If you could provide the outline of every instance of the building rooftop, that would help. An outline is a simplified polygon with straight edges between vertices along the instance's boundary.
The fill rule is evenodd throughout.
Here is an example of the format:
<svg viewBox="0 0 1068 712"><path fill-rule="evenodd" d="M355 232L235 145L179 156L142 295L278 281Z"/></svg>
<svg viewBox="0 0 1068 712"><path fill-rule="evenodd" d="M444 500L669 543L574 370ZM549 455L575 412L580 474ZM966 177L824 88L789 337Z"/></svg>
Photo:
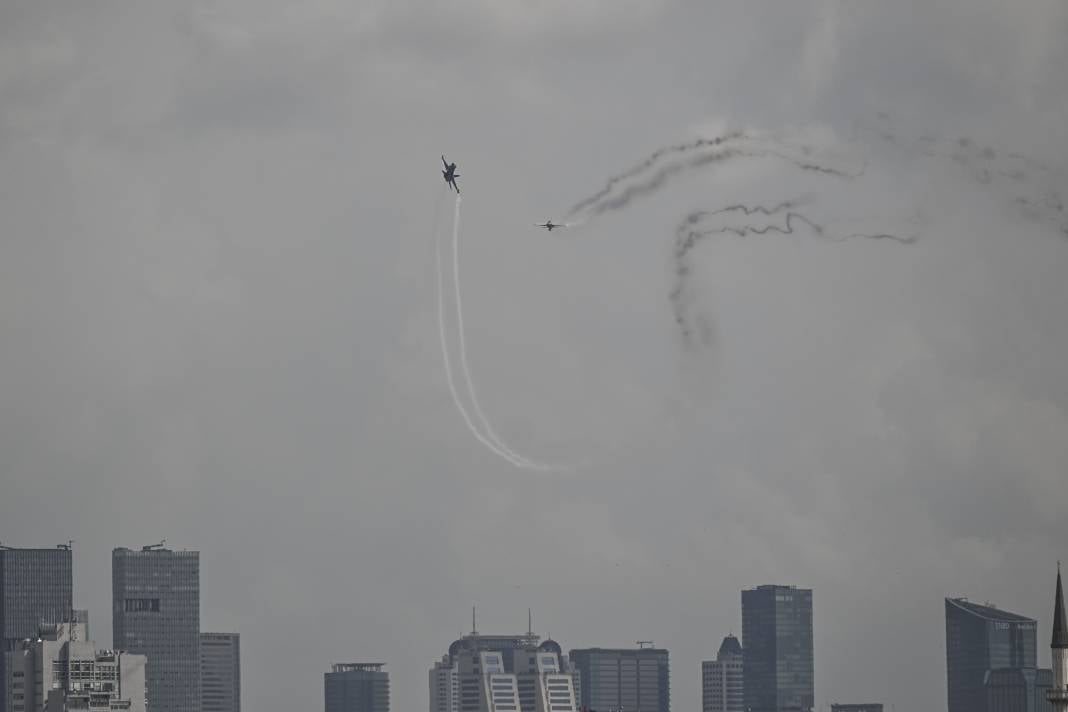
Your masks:
<svg viewBox="0 0 1068 712"><path fill-rule="evenodd" d="M734 655L741 656L743 652L739 639L731 634L724 638L718 652L717 659L721 659L728 655Z"/></svg>
<svg viewBox="0 0 1068 712"><path fill-rule="evenodd" d="M1035 619L1000 609L990 604L983 605L971 602L964 598L945 598L947 605L953 605L969 613L977 616L986 620L998 622L1025 622L1036 623Z"/></svg>
<svg viewBox="0 0 1068 712"><path fill-rule="evenodd" d="M332 672L337 673L360 671L381 672L386 663L334 663L332 666Z"/></svg>

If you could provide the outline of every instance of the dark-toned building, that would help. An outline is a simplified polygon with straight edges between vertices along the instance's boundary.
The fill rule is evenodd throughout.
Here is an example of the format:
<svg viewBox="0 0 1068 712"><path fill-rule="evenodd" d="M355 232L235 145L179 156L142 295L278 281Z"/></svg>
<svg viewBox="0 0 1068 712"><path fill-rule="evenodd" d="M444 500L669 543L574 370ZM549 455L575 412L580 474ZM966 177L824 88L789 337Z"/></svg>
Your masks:
<svg viewBox="0 0 1068 712"><path fill-rule="evenodd" d="M146 656L146 690L148 709L154 712L201 712L199 572L199 551L174 551L155 545L136 550L117 548L113 550L112 565L113 587L113 644L115 648Z"/></svg>
<svg viewBox="0 0 1068 712"><path fill-rule="evenodd" d="M240 635L232 633L219 633L201 632L200 638L201 686L202 712L240 712L241 698Z"/></svg>
<svg viewBox="0 0 1068 712"><path fill-rule="evenodd" d="M390 702L389 674L383 670L384 665L380 663L343 663L332 665L332 671L324 674L324 686L325 712L389 712Z"/></svg>
<svg viewBox="0 0 1068 712"><path fill-rule="evenodd" d="M779 712L788 711L811 712L814 705L814 671L812 589L800 589L793 586L763 585L754 589L742 591L743 646L745 707L752 712Z"/></svg>
<svg viewBox="0 0 1068 712"><path fill-rule="evenodd" d="M617 649L593 648L570 650L568 658L579 679L579 706L599 711L618 710L625 712L670 712L670 691L669 654L666 649L647 647Z"/></svg>
<svg viewBox="0 0 1068 712"><path fill-rule="evenodd" d="M61 546L51 549L22 549L0 546L0 712L6 712L8 696L7 686L6 653L17 650L22 640L36 637L41 625L53 625L69 621L73 613L72 592L72 553L69 546Z"/></svg>
<svg viewBox="0 0 1068 712"><path fill-rule="evenodd" d="M989 670L984 679L987 703L987 712L1051 712L1052 708L1046 698L1046 694L1051 685L1052 673L1050 669L1031 669L1008 668Z"/></svg>
<svg viewBox="0 0 1068 712"><path fill-rule="evenodd" d="M1050 687L1046 692L1046 698L1054 712L1068 712L1068 617L1065 610L1060 568L1058 562L1055 594L1054 615L1052 628L1051 645L1052 670Z"/></svg>
<svg viewBox="0 0 1068 712"><path fill-rule="evenodd" d="M994 712L989 707L991 700L1005 700L1005 688L1011 681L1013 670L1020 671L1028 687L1025 712L1040 712L1036 706L1035 685L1037 681L1037 655L1036 620L989 605L980 605L961 598L946 598L945 603L948 712Z"/></svg>
<svg viewBox="0 0 1068 712"><path fill-rule="evenodd" d="M883 712L884 706L880 703L871 703L867 704L831 704L831 712Z"/></svg>

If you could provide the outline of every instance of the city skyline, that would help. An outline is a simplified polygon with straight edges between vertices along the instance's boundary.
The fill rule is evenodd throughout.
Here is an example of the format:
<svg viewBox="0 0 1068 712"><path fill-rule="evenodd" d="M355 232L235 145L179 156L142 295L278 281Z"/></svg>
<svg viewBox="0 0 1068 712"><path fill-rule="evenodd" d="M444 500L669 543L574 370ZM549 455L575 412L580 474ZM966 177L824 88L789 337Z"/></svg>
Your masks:
<svg viewBox="0 0 1068 712"><path fill-rule="evenodd" d="M1023 637L1017 636L1011 632L1007 633L1012 644L1008 646L993 646L997 650L1004 649L999 658L992 658L990 663L984 663L994 667L989 671L993 674L984 685L983 694L991 699L1005 700L995 704L1008 706L991 707L990 710L1018 710L1026 712L1032 707L1016 707L1015 696L1021 694L1015 691L1020 685L1028 685L1028 705L1037 704L1040 698L1044 700L1051 683L1051 674L1049 668L1037 670L1038 678L1025 676L1018 681L1009 674L1015 667L1027 671L1035 672L1034 666L1039 658L1037 640L1041 630L1034 619L1004 610L987 601L980 605L971 602L966 598L947 596L944 600L947 614L946 623L946 634L950 637L951 631L949 611L961 611L977 617L977 620L990 621L1005 620L1010 626L1025 625ZM478 641L478 649L503 650L515 645L536 645L541 638L532 629L525 633L505 636L484 634L472 631L455 642L454 647L464 640ZM780 592L791 594L800 593L809 597L805 600L811 601L811 591L792 586L762 585L752 589L743 589L743 630L745 626L744 615L746 594L753 595L763 592L770 592L776 594L776 601ZM23 552L27 557L40 553L66 552L65 560L71 561L72 549L68 546L62 546L55 549L0 547L0 550L10 552ZM78 622L81 637L88 638L88 610L75 608L72 601L69 619ZM138 552L122 547L114 549L113 556L160 553L165 555L175 553L158 545L144 547ZM1054 624L1063 625L1064 619L1060 580L1059 562L1058 561L1057 584L1057 607ZM204 633L199 637L201 647L205 638L221 641L230 641L229 645L240 637L236 634ZM740 642L730 634L723 641L720 647L720 658L730 642L736 644L737 650L730 648L735 654L741 650ZM628 652L624 650L616 651L598 648L576 651L581 654L596 653ZM442 664L439 660L431 669L431 690L435 683L434 671ZM528 629L533 626L532 611L527 609ZM580 698L580 687L576 678L575 693L576 704ZM1055 631L1053 635L1055 645L1060 641L1068 640L1063 634L1058 638ZM559 648L558 644L546 637L546 641L554 650ZM702 675L706 689L708 684L707 673L703 666ZM198 649L198 659L202 666L207 661ZM442 708L441 712L453 712L458 707L451 709ZM431 705L431 712L435 712L432 695L430 699ZM953 639L961 638L961 633L954 633ZM195 556L199 560L199 552L187 552ZM567 656L558 659L569 664ZM647 647L648 652L654 653L659 652ZM22 566L22 576L26 575L26 569ZM951 675L950 670L951 666L947 665L947 674ZM473 609L471 623L475 623ZM48 585L46 580L39 585ZM115 580L120 580L117 572ZM641 646L631 653L641 650ZM235 692L240 696L240 688ZM45 568L49 573L52 568ZM195 568L199 571L199 563ZM238 681L240 675L238 666ZM199 591L199 582L196 587Z"/></svg>
<svg viewBox="0 0 1068 712"><path fill-rule="evenodd" d="M670 652L674 712L701 709L701 666L729 631L742 638L739 591L777 582L813 590L814 702L879 702L899 712L941 712L947 706L944 598L967 596L1051 625L1050 570L1068 554L1064 500L1068 434L1068 4L1061 0L793 0L258 0L56 3L0 1L0 542L9 546L73 545L73 605L90 611L92 638L105 647L113 627L111 549L158 543L200 552L200 630L240 633L245 712L304 710L333 662L387 662L394 710L418 712L427 706L429 667L470 627L469 608L478 606L480 631L524 632L531 607L535 630L565 647L631 648L643 640ZM1051 650L1039 639L1036 670L1050 668Z"/></svg>

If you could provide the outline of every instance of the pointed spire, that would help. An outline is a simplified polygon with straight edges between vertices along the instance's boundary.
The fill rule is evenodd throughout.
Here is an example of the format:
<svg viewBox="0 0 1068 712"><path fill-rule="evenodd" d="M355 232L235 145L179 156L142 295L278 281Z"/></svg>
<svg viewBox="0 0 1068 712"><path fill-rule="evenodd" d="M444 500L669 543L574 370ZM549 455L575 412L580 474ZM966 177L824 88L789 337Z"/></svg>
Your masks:
<svg viewBox="0 0 1068 712"><path fill-rule="evenodd" d="M1065 614L1064 602L1060 568L1060 562L1058 562L1058 568L1055 598L1055 607L1051 648L1056 649L1068 649L1068 619Z"/></svg>

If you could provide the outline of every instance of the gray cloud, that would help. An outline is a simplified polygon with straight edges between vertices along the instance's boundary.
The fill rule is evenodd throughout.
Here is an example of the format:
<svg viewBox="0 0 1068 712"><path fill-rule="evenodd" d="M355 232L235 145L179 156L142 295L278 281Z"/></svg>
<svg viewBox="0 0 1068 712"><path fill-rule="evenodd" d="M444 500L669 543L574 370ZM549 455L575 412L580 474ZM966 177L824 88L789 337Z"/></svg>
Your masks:
<svg viewBox="0 0 1068 712"><path fill-rule="evenodd" d="M424 707L427 667L464 628L473 602L486 630L524 626L526 607L565 647L655 640L673 651L673 698L679 710L699 703L698 664L739 621L738 588L775 580L816 588L817 699L876 698L906 710L943 705L942 595L983 597L1049 622L1049 569L1068 537L1059 509L1067 411L1063 218L1068 8L1053 0L912 3L630 2L283 3L243 1L171 7L107 3L53 10L39 3L5 3L0 10L0 454L0 540L18 546L75 539L76 593L100 642L109 642L109 548L159 540L203 550L203 625L245 635L246 705L267 710L296 708L319 699L322 672L332 660L385 659L393 672L395 709ZM721 240L693 253L694 294L714 317L715 348L695 354L678 349L671 314L673 228L690 212L807 194L819 180L819 201L804 209L819 224L920 217L924 239L909 250L813 240ZM690 172L649 199L549 238L528 226L658 148L742 126L771 127L813 146L862 146L868 163L862 181L820 177L774 160L740 160ZM600 464L572 474L519 474L474 447L452 410L436 350L431 218L440 152L459 162L464 182L465 303L471 364L487 414L510 445L557 462L592 458ZM897 144L854 132L860 122L879 125ZM924 156L921 137L935 137L940 155ZM283 668L294 682L283 690L269 683Z"/></svg>

